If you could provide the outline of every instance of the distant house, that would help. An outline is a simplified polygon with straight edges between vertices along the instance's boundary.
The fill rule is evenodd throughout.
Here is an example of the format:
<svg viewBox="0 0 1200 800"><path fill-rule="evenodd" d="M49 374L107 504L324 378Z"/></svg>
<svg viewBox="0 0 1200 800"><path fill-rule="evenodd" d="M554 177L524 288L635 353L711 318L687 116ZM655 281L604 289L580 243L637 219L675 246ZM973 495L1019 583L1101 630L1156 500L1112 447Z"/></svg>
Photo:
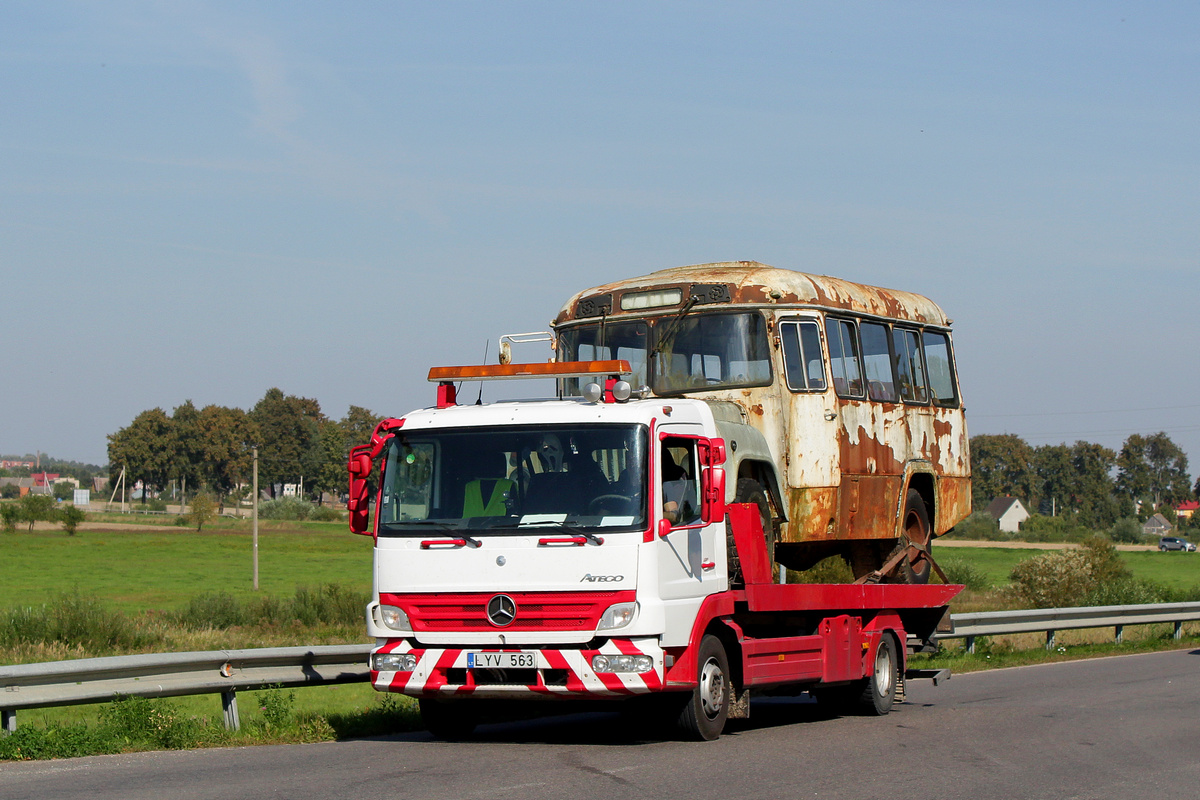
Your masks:
<svg viewBox="0 0 1200 800"><path fill-rule="evenodd" d="M1200 501L1193 501L1195 500L1182 503L1175 507L1177 515L1180 518L1190 519L1195 512L1200 509Z"/></svg>
<svg viewBox="0 0 1200 800"><path fill-rule="evenodd" d="M1167 535L1172 531L1173 527L1169 521L1160 513L1156 513L1145 522L1143 526L1143 534L1148 537L1158 538Z"/></svg>
<svg viewBox="0 0 1200 800"><path fill-rule="evenodd" d="M995 498L989 505L986 510L998 522L1000 530L1006 532L1017 532L1021 523L1031 516L1019 499L1009 496Z"/></svg>

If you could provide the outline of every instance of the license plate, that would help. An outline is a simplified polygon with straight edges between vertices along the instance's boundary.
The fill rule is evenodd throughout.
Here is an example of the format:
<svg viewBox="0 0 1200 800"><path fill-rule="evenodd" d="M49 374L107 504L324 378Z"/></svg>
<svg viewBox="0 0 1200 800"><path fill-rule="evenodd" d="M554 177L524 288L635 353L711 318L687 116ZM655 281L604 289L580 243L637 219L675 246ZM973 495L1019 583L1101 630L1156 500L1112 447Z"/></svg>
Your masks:
<svg viewBox="0 0 1200 800"><path fill-rule="evenodd" d="M483 669L487 668L504 669L533 669L537 667L537 654L533 652L467 652L467 669Z"/></svg>

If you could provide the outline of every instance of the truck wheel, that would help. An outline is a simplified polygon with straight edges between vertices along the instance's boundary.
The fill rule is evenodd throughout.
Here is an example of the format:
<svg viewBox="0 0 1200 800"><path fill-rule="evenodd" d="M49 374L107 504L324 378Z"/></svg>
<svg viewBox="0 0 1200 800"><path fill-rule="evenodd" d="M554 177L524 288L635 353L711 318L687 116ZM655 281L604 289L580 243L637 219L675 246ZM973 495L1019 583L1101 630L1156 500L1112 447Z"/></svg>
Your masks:
<svg viewBox="0 0 1200 800"><path fill-rule="evenodd" d="M478 722L478 715L465 702L445 702L430 698L423 698L418 701L421 716L427 730L436 738L449 741L457 741L468 737L474 730Z"/></svg>
<svg viewBox="0 0 1200 800"><path fill-rule="evenodd" d="M889 634L884 634L876 650L872 673L868 679L859 699L858 706L863 714L878 716L886 715L891 709L895 701L899 674L899 662L893 637Z"/></svg>
<svg viewBox="0 0 1200 800"><path fill-rule="evenodd" d="M697 659L697 684L678 718L678 728L687 739L710 741L719 738L727 719L731 694L729 683L730 674L727 656L720 640L712 635L705 635L701 642Z"/></svg>
<svg viewBox="0 0 1200 800"><path fill-rule="evenodd" d="M906 548L909 542L928 550L931 542L931 526L927 507L919 492L912 488L907 493L905 507L902 519L902 533L896 548ZM929 560L923 557L914 560L904 559L894 573L894 582L913 584L927 584L932 570Z"/></svg>
<svg viewBox="0 0 1200 800"><path fill-rule="evenodd" d="M764 534L769 563L774 566L774 554L777 535L767 496L761 485L754 479L742 478L737 481L734 503L752 503L758 506ZM740 560L736 547L732 526L727 518L726 523L727 557L729 580L731 585L740 585L744 582L741 572Z"/></svg>

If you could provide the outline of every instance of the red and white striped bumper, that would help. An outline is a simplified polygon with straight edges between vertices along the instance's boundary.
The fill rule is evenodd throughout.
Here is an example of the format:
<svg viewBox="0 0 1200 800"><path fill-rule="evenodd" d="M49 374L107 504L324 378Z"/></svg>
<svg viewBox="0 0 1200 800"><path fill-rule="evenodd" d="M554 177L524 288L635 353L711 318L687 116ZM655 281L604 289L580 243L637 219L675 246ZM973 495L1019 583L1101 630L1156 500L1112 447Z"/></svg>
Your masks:
<svg viewBox="0 0 1200 800"><path fill-rule="evenodd" d="M375 649L372 653L410 653L418 658L414 671L371 671L371 682L377 691L401 693L416 696L467 694L478 697L508 698L532 694L553 697L607 696L612 697L649 693L663 689L664 655L656 638L611 639L598 649L548 649L477 647L437 649L412 646L408 640L392 640ZM511 653L534 654L536 668L501 670L473 668L468 665L468 655L475 653ZM594 672L591 659L597 655L647 655L653 660L653 668L647 672Z"/></svg>

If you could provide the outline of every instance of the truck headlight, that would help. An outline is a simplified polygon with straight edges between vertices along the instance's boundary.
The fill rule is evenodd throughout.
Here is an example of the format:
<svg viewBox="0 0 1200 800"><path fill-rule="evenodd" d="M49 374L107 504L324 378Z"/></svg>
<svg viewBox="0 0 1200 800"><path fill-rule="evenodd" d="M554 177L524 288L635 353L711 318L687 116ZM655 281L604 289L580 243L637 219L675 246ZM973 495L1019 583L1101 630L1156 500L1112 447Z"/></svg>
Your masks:
<svg viewBox="0 0 1200 800"><path fill-rule="evenodd" d="M410 653L376 653L371 656L371 669L378 672L387 672L391 671L410 672L414 670L417 662L417 657Z"/></svg>
<svg viewBox="0 0 1200 800"><path fill-rule="evenodd" d="M398 607L386 605L381 605L379 608L380 619L384 626L397 631L412 632L412 627L410 621L406 613Z"/></svg>
<svg viewBox="0 0 1200 800"><path fill-rule="evenodd" d="M594 672L619 673L643 673L652 671L654 667L653 659L647 655L599 655L593 656L591 663Z"/></svg>
<svg viewBox="0 0 1200 800"><path fill-rule="evenodd" d="M608 608L601 617L597 629L598 631L613 630L625 627L632 623L636 616L638 605L636 601L616 604Z"/></svg>

